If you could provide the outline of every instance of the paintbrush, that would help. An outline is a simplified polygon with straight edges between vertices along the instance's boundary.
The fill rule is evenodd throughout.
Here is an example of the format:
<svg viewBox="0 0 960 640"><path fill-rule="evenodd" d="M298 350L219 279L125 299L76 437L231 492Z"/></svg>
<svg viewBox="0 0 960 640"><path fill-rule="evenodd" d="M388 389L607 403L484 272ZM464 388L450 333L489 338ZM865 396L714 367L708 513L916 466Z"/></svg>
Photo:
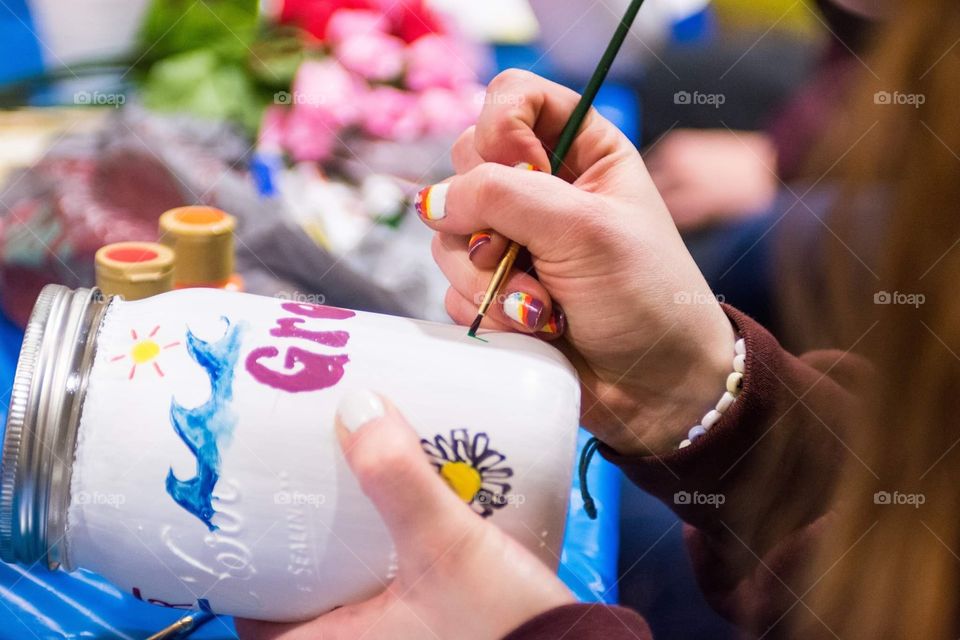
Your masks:
<svg viewBox="0 0 960 640"><path fill-rule="evenodd" d="M551 154L551 174L557 175L570 148L604 81L629 31L644 0L633 0L628 7L613 36L583 92L577 104L566 123ZM516 242L511 241L494 274L479 307L478 314L467 333L471 337L475 337L481 323L491 304L498 294L514 264L521 247Z"/></svg>

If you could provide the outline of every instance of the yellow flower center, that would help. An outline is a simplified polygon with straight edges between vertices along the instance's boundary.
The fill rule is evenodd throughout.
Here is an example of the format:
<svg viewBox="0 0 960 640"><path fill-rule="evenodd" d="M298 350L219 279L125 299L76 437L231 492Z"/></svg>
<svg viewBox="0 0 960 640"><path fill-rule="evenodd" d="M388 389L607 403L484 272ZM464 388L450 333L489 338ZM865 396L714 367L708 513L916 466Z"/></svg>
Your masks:
<svg viewBox="0 0 960 640"><path fill-rule="evenodd" d="M160 351L159 345L152 340L144 340L135 344L130 355L136 364L143 364L150 361L158 355Z"/></svg>
<svg viewBox="0 0 960 640"><path fill-rule="evenodd" d="M472 501L481 487L481 477L479 472L469 464L465 462L447 462L442 467L440 471L441 475L447 482L454 491L463 501L468 503Z"/></svg>

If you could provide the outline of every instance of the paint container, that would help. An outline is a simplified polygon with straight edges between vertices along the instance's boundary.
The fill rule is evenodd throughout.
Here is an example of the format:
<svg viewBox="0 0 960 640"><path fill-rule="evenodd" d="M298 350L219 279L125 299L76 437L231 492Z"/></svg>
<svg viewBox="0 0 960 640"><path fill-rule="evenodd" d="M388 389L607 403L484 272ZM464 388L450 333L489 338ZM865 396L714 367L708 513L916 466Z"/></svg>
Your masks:
<svg viewBox="0 0 960 640"><path fill-rule="evenodd" d="M160 241L174 250L176 254L174 281L175 288L190 288L195 287L220 288L238 291L243 289L243 279L234 272L235 251L234 246L235 218L222 210L205 206L185 206L166 211L159 219Z"/></svg>
<svg viewBox="0 0 960 640"><path fill-rule="evenodd" d="M106 296L121 295L128 300L137 300L173 290L174 253L171 249L158 243L142 242L121 242L107 245L98 250L95 256L95 266L97 286Z"/></svg>
<svg viewBox="0 0 960 640"><path fill-rule="evenodd" d="M104 575L121 589L153 604L274 620L301 620L377 594L393 576L397 566L388 531L346 467L332 427L337 403L348 390L373 389L392 399L421 435L424 455L478 515L500 526L549 565L556 566L562 542L579 413L579 385L573 368L551 345L520 334L484 333L487 343L466 337L463 328L211 289L184 289L134 302L50 284L40 295L27 329L14 384L0 467L0 556L4 561L90 569Z"/></svg>

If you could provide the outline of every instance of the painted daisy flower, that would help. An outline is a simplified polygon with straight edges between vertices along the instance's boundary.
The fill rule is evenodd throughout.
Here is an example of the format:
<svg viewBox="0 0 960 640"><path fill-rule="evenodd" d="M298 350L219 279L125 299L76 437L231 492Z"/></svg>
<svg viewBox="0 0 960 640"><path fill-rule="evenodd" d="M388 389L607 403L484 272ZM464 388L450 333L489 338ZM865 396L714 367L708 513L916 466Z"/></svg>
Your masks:
<svg viewBox="0 0 960 640"><path fill-rule="evenodd" d="M513 469L502 464L506 459L503 454L489 447L489 438L485 432L477 433L471 438L466 429L451 430L449 437L437 435L432 442L426 439L421 440L422 448L438 471L459 497L483 517L491 516L494 509L503 508L507 503L507 496L512 486L505 481L513 476Z"/></svg>

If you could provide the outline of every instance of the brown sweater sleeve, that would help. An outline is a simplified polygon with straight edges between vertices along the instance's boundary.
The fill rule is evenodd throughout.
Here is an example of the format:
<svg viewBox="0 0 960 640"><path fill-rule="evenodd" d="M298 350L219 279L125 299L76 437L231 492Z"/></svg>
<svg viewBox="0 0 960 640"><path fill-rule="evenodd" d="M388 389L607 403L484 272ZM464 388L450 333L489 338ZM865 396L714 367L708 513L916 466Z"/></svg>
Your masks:
<svg viewBox="0 0 960 640"><path fill-rule="evenodd" d="M643 618L633 611L623 607L581 603L561 606L545 612L531 619L507 635L503 640L555 640L559 638L567 638L571 640L591 639L602 640L652 640L652 636L648 627Z"/></svg>
<svg viewBox="0 0 960 640"><path fill-rule="evenodd" d="M805 571L817 540L829 530L831 516L828 509L837 472L849 451L844 439L856 404L854 391L870 373L870 366L860 357L839 351L816 351L797 358L784 351L775 338L749 317L727 306L723 307L747 345L746 373L740 397L708 434L689 447L666 456L622 456L603 446L601 453L620 467L632 481L664 502L686 523L685 536L698 579L707 599L720 612L744 628L776 638L786 630L777 628L807 589ZM649 638L649 630L639 617L626 619L619 608L580 605L559 608L535 618L511 634L510 640L545 638L541 629L556 629L552 625L570 621L571 610L591 611L565 637L572 638L619 638L616 634L636 632L639 638Z"/></svg>

